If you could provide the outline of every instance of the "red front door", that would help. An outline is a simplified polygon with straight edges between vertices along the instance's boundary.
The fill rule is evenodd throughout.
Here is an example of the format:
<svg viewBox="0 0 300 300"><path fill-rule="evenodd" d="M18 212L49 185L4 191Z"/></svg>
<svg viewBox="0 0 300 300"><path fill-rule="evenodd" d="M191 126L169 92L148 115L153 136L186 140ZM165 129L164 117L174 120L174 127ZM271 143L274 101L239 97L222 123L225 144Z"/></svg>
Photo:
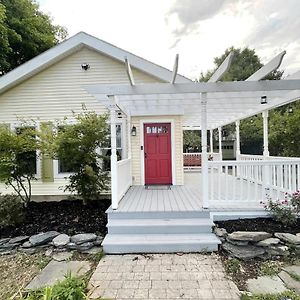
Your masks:
<svg viewBox="0 0 300 300"><path fill-rule="evenodd" d="M157 184L172 184L171 142L171 123L149 123L144 125L144 148L145 182L146 185Z"/></svg>

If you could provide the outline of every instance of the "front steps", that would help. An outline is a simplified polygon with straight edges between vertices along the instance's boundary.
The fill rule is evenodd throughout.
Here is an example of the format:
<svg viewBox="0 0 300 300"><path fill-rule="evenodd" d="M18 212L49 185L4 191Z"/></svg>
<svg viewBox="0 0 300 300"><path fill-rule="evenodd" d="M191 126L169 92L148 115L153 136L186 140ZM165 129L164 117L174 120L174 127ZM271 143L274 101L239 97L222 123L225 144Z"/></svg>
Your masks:
<svg viewBox="0 0 300 300"><path fill-rule="evenodd" d="M108 208L108 225L107 223L108 232L102 244L103 248L106 253L116 254L129 253L165 253L188 252L210 252L218 250L219 240L212 232L213 223L208 211L166 212L132 212L114 211Z"/></svg>

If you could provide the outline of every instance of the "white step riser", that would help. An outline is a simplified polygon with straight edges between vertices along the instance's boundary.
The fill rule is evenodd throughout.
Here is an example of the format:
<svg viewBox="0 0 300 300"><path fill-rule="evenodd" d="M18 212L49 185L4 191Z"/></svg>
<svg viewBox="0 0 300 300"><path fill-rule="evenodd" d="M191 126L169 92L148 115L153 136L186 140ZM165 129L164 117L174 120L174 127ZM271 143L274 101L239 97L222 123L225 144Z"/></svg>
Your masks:
<svg viewBox="0 0 300 300"><path fill-rule="evenodd" d="M211 233L212 231L212 227L207 225L191 226L177 225L179 226L170 226L166 225L164 226L107 226L108 228L108 233L111 234L170 234L172 233L177 234L202 233Z"/></svg>
<svg viewBox="0 0 300 300"><path fill-rule="evenodd" d="M107 211L108 220L109 219L175 219L179 219L184 218L182 219L201 218L206 218L204 219L210 218L210 213L205 211L201 212L122 212L114 211L116 212Z"/></svg>
<svg viewBox="0 0 300 300"><path fill-rule="evenodd" d="M212 252L218 250L218 244L197 244L192 245L175 244L161 245L156 244L142 245L105 245L104 243L103 248L104 252L112 254L138 253L173 253L182 252L186 253L193 252Z"/></svg>

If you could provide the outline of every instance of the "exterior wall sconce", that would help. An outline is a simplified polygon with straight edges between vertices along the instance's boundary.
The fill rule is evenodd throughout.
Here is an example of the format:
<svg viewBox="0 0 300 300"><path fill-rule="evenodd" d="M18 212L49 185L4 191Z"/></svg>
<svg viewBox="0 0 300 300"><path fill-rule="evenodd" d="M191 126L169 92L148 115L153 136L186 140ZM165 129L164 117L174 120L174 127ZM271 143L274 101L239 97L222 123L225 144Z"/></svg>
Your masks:
<svg viewBox="0 0 300 300"><path fill-rule="evenodd" d="M137 131L135 126L133 126L131 130L131 136L136 136L137 135Z"/></svg>
<svg viewBox="0 0 300 300"><path fill-rule="evenodd" d="M87 63L82 63L81 66L82 70L87 71L89 68L90 70L90 65Z"/></svg>
<svg viewBox="0 0 300 300"><path fill-rule="evenodd" d="M261 96L261 104L267 104L268 103L267 100L267 96Z"/></svg>

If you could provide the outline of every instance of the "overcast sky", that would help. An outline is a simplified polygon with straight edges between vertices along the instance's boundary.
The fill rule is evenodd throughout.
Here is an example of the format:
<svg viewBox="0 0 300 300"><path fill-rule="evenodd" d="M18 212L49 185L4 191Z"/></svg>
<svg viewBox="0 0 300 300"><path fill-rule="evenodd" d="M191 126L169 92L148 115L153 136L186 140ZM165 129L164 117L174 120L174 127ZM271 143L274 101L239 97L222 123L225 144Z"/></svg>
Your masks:
<svg viewBox="0 0 300 300"><path fill-rule="evenodd" d="M288 50L281 68L286 69L286 75L300 69L300 0L140 0L38 0L41 9L51 15L55 23L67 27L70 37L80 31L84 31L88 33L168 68L172 69L176 52L180 54L178 72L193 79L198 78L201 71L204 72L213 67L213 58L221 55L229 46L240 47L248 46L255 49L264 63L283 50Z"/></svg>

